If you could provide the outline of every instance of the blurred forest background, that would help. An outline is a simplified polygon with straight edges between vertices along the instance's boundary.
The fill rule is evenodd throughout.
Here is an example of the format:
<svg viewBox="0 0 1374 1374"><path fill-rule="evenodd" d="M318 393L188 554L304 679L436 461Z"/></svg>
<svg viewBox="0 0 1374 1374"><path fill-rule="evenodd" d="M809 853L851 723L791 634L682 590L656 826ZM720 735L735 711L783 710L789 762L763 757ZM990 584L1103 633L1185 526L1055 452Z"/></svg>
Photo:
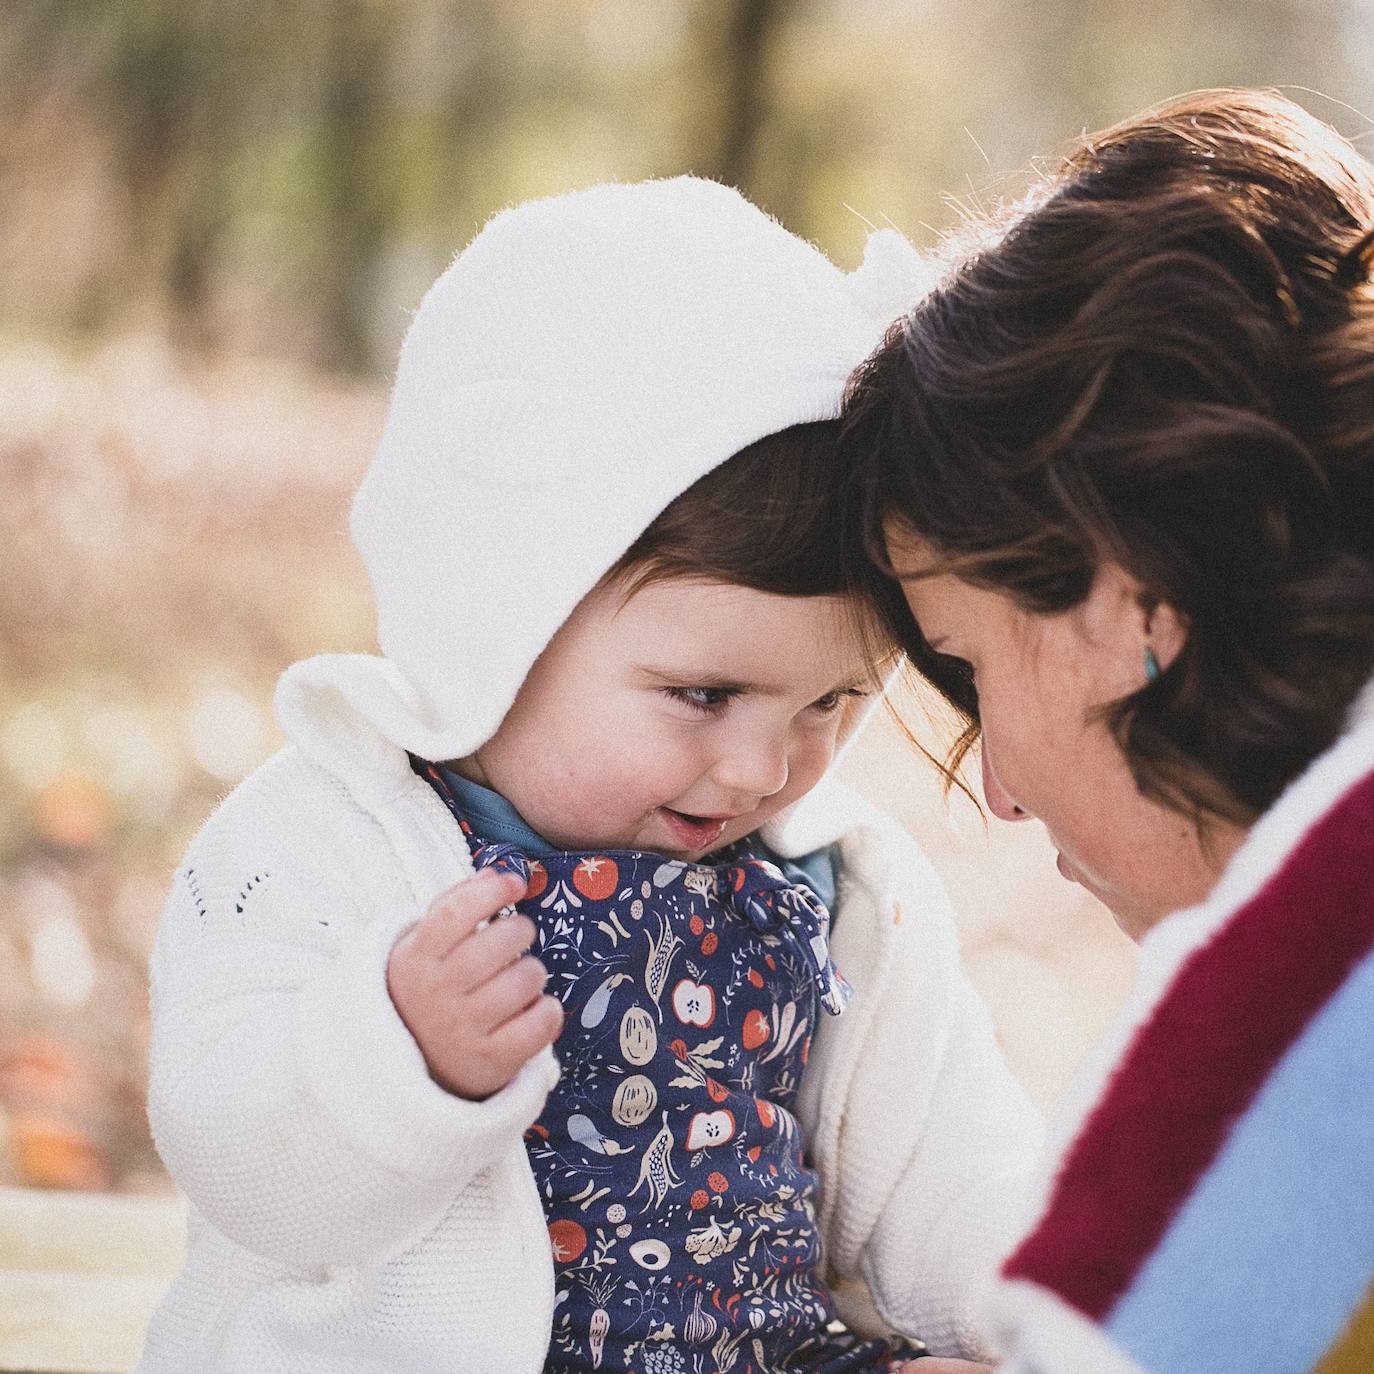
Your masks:
<svg viewBox="0 0 1374 1374"><path fill-rule="evenodd" d="M978 0L509 0L21 0L0 7L0 944L0 1182L135 1191L167 1188L144 1124L146 962L163 890L188 838L216 801L277 743L268 705L275 676L293 658L324 649L371 647L370 603L344 534L346 503L381 427L387 375L410 309L458 248L502 205L591 182L693 171L731 181L847 267L856 264L869 223L894 223L921 244L1018 189L1074 135L1189 87L1277 84L1365 144L1374 111L1374 0L1041 0L1036 5ZM900 811L935 851L964 918L966 949L1018 1068L1042 1102L1050 1102L1127 984L1130 952L1092 901L1059 881L1039 827L988 827L957 796L947 808L929 771L880 731L849 765L850 776Z"/></svg>

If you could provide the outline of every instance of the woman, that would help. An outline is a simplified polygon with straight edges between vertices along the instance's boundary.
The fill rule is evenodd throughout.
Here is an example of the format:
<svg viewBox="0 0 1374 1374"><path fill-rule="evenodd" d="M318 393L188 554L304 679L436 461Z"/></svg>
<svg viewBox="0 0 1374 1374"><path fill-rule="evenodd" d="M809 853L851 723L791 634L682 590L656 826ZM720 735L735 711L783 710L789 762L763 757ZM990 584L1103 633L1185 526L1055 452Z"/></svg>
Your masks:
<svg viewBox="0 0 1374 1374"><path fill-rule="evenodd" d="M1010 1374L1374 1370L1374 513L1374 169L1328 128L1276 94L1219 91L1184 98L1085 141L1014 221L956 270L900 324L851 386L848 423L875 595L921 669L968 722L952 764L980 737L986 802L998 818L1043 820L1065 875L1094 891L1142 946L1140 980L1130 1003L1066 1104L1039 1220L1006 1264L996 1306Z"/></svg>

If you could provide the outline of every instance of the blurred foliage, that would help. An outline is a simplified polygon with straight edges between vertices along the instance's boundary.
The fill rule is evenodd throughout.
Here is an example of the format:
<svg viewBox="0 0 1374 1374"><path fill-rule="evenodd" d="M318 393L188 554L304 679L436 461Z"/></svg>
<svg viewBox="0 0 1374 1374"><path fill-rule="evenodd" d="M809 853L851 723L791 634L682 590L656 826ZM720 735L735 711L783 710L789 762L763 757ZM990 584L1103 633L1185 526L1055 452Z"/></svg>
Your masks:
<svg viewBox="0 0 1374 1374"><path fill-rule="evenodd" d="M696 172L731 181L846 263L856 259L867 220L889 218L915 236L950 219L940 199L952 192L970 206L999 193L1004 175L1058 149L1069 136L1182 89L1202 85L1280 83L1314 92L1313 105L1355 134L1365 125L1347 106L1374 109L1374 11L1369 0L1102 0L1025 5L989 0L453 0L296 0L25 0L0 8L0 239L7 264L0 304L9 331L99 335L134 319L170 328L181 347L265 350L351 370L387 371L408 309L455 250L501 205L594 180Z"/></svg>
<svg viewBox="0 0 1374 1374"><path fill-rule="evenodd" d="M367 648L371 644L365 583L343 531L347 499L381 428L384 398L379 389L247 360L188 368L164 343L128 338L95 351L79 366L44 346L13 347L0 358L0 546L6 553L0 586L0 1181L133 1190L161 1181L141 1110L146 1081L147 959L166 884L191 835L220 797L277 743L268 708L274 678L287 662L322 648Z"/></svg>
<svg viewBox="0 0 1374 1374"><path fill-rule="evenodd" d="M698 172L731 181L848 266L858 259L868 222L892 221L921 241L1008 194L1073 135L1188 87L1282 83L1352 136L1366 139L1374 96L1374 0L1189 0L1010 3L987 0L338 0L313 4L241 0L22 0L0 7L0 717L0 1181L126 1189L165 1186L143 1122L147 954L166 881L192 831L220 795L273 746L270 687L286 662L319 649L370 646L369 605L343 530L346 500L381 426L382 388L410 309L454 252L502 205L596 180Z"/></svg>

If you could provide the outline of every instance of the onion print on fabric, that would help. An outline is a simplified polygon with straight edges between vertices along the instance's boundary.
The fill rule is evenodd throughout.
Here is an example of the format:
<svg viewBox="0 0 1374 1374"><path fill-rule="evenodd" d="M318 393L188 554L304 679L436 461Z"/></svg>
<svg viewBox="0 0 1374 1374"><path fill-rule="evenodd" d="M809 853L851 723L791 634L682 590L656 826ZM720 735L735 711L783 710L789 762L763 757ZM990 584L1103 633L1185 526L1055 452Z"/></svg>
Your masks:
<svg viewBox="0 0 1374 1374"><path fill-rule="evenodd" d="M724 900L734 887L715 869L639 854L544 856L551 873L541 895L518 904L540 927L535 949L568 1016L556 1048L564 1076L526 1139L548 1218L556 1268L556 1301L549 1370L731 1370L749 1374L778 1370L783 1352L827 1323L830 1298L812 1272L819 1257L813 1202L816 1178L803 1162L800 1134L792 1111L819 1001L813 953L801 940L759 930ZM587 893L611 871L615 892L597 899Z"/></svg>
<svg viewBox="0 0 1374 1374"><path fill-rule="evenodd" d="M455 805L477 864L521 872L528 889L516 906L537 924L536 953L565 1011L565 1028L555 1045L563 1074L526 1137L527 1152L546 1215L555 1271L555 1304L547 1371L679 1371L683 1374L779 1374L783 1371L883 1369L886 1342L839 1345L825 1333L834 1309L816 1270L820 1252L814 1205L816 1185L793 1110L820 1007L839 1009L849 992L827 957L828 912L809 889L794 888L776 867L736 846L716 866L690 864L646 852L550 853L531 860L510 845L482 843Z"/></svg>

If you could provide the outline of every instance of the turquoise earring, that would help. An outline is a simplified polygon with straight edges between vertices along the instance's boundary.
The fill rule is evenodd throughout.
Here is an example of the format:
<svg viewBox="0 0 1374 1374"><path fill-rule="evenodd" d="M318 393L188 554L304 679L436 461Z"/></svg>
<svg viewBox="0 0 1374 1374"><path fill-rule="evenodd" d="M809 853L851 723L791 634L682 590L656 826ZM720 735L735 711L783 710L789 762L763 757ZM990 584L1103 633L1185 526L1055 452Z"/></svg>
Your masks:
<svg viewBox="0 0 1374 1374"><path fill-rule="evenodd" d="M1148 682L1153 682L1159 678L1161 671L1159 663L1151 647L1147 643L1143 651L1145 677Z"/></svg>

